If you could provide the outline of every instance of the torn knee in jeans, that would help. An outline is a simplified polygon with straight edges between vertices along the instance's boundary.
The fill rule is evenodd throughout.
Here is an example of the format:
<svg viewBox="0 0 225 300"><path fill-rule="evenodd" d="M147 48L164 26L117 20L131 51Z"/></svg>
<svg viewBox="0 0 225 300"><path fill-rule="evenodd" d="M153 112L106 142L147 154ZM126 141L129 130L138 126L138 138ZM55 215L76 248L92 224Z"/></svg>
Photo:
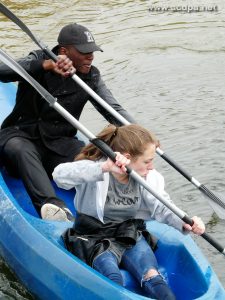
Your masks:
<svg viewBox="0 0 225 300"><path fill-rule="evenodd" d="M148 277L149 273L148 271L145 276L146 277L145 281L143 278L143 285L142 287L148 297L155 299L159 299L176 300L176 298L169 286L167 284L162 275L158 272L157 273L159 274ZM152 275L151 271L150 274Z"/></svg>
<svg viewBox="0 0 225 300"><path fill-rule="evenodd" d="M159 273L156 269L152 269L148 270L148 271L143 277L143 281L145 281L149 280L154 277L160 274Z"/></svg>
<svg viewBox="0 0 225 300"><path fill-rule="evenodd" d="M143 275L141 282L141 286L144 284L142 283L150 280L155 277L159 275L161 276L160 274L157 270L152 268L153 269L149 269L145 274L146 275Z"/></svg>

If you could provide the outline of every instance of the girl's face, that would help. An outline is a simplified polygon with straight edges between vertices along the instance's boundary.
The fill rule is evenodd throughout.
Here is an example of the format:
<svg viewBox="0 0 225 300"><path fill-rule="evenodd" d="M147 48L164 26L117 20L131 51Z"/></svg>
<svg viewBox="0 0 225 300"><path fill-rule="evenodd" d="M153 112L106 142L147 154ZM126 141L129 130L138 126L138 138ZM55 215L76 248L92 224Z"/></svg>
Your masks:
<svg viewBox="0 0 225 300"><path fill-rule="evenodd" d="M154 169L153 165L153 161L155 154L156 150L156 146L153 144L148 144L146 149L142 155L135 158L136 159L131 159L131 163L129 165L132 169L138 173L141 177L146 177L150 170Z"/></svg>

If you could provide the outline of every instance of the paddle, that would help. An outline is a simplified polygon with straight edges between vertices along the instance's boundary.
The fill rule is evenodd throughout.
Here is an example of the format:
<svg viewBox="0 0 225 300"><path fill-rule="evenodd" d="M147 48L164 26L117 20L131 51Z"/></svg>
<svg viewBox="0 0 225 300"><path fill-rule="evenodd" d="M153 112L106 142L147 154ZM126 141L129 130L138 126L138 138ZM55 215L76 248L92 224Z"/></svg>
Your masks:
<svg viewBox="0 0 225 300"><path fill-rule="evenodd" d="M66 119L70 123L87 137L91 143L92 143L97 147L108 157L114 161L116 155L109 146L99 139L94 135L57 102L57 100L46 90L33 78L14 60L2 50L0 48L0 60L7 65L33 86L37 91L49 104L52 107ZM186 223L192 226L194 221L184 212L159 194L150 187L144 179L133 170L127 167L127 173L131 176L149 192L167 207L176 215L182 220ZM214 239L207 233L203 233L201 236L207 241L221 253L225 255L225 248L223 247Z"/></svg>
<svg viewBox="0 0 225 300"><path fill-rule="evenodd" d="M160 156L174 168L189 181L197 188L207 197L210 199L210 204L216 213L220 218L225 219L225 211L221 210L221 208L225 209L225 201L220 198L212 192L204 185L202 184L187 172L174 161L167 155L165 154L163 150L158 147L156 151ZM35 37L26 25L5 6L0 2L0 11L11 20L16 24L36 43L49 57L55 61L57 61L57 56L43 43ZM71 76L75 82L79 85L93 98L104 108L109 112L119 121L124 125L128 125L130 123L126 119L117 112L109 105L98 95L83 81L75 74L71 75Z"/></svg>

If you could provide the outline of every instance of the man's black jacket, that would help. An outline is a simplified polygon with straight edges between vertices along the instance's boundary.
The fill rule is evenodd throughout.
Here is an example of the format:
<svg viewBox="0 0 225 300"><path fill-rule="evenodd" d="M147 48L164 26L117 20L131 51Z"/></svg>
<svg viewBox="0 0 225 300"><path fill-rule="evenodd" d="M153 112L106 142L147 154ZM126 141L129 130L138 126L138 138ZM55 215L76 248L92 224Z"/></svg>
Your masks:
<svg viewBox="0 0 225 300"><path fill-rule="evenodd" d="M52 108L49 105L30 84L25 81L16 73L3 64L0 67L0 81L6 82L15 81L19 81L15 107L11 114L6 118L2 124L0 134L0 151L8 140L12 137L17 136L23 136L32 139L41 139L47 148L61 155L67 156L70 150L71 139L76 134L77 130L71 125L57 112ZM65 78L60 75L50 72L44 71L42 64L44 59L48 59L42 50L32 52L25 58L18 61L23 68L51 93L66 110L76 118L79 119L85 105L89 100L95 107L105 118L108 122L118 125L122 125L103 108L71 78ZM100 72L96 67L92 66L88 74L77 74L82 80L120 114L133 124L134 122L133 118L123 109L110 92L101 78ZM57 54L57 47L54 49Z"/></svg>

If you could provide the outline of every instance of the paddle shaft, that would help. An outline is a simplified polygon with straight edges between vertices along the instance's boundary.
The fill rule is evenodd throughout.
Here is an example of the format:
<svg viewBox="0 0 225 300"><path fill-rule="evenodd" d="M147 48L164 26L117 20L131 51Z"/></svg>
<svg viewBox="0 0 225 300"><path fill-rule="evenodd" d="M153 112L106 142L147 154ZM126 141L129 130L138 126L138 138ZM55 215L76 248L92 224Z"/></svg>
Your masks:
<svg viewBox="0 0 225 300"><path fill-rule="evenodd" d="M206 196L224 209L225 209L225 203L205 186L198 182L195 178L190 175L181 167L176 163L158 147L155 152L158 154L182 175L188 180ZM24 23L5 6L0 2L0 11L6 16L19 26L49 57L55 61L57 61L57 56L44 44L39 40L38 40ZM117 112L100 97L83 81L75 74L71 75L71 76L75 82L79 85L92 97L104 108L114 116L120 123L128 126L129 122Z"/></svg>
<svg viewBox="0 0 225 300"><path fill-rule="evenodd" d="M94 135L75 118L57 102L57 100L46 90L33 78L15 61L8 55L0 49L0 60L1 60L33 86L48 103L52 107L58 112L70 123L76 128L84 134L89 140L92 143L97 147L108 157L114 161L116 155L109 146L99 139ZM193 224L193 220L189 218L186 214L172 203L164 198L150 187L144 179L133 170L127 167L127 173L131 176L148 191L168 208L182 220L186 223L192 226ZM220 252L225 255L225 248L220 245L219 243L206 233L201 236Z"/></svg>

